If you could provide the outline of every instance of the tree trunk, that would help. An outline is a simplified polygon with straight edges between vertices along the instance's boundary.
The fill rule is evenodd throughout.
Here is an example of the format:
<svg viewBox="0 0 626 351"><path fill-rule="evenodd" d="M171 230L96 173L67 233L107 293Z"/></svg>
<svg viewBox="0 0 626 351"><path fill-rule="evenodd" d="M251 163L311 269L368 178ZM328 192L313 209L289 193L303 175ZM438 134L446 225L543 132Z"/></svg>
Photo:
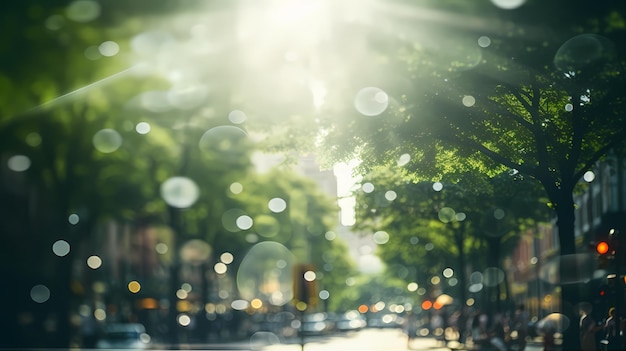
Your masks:
<svg viewBox="0 0 626 351"><path fill-rule="evenodd" d="M499 277L493 276L498 271L500 271L500 237L487 237L487 245L488 249L487 266L489 269L489 275L485 277L487 279L487 283L485 286L487 297L487 303L486 310L491 317L497 312L501 312L500 291L501 283L497 281Z"/></svg>
<svg viewBox="0 0 626 351"><path fill-rule="evenodd" d="M457 324L459 335L459 342L464 343L465 341L465 331L466 322L468 317L466 308L467 294L467 283L466 266L465 241L466 224L462 222L457 230L455 236L458 253L458 271L459 286L460 286L458 298L460 303L460 313Z"/></svg>
<svg viewBox="0 0 626 351"><path fill-rule="evenodd" d="M570 261L562 258L570 257L576 253L574 226L575 222L575 210L573 196L573 186L563 186L556 191L557 199L551 199L556 205L557 223L560 251L559 272L561 292L561 313L568 317L570 321L569 326L564 332L563 337L563 350L573 350L580 349L578 314L576 307L580 302L579 286L576 280L571 280L572 267L567 266Z"/></svg>

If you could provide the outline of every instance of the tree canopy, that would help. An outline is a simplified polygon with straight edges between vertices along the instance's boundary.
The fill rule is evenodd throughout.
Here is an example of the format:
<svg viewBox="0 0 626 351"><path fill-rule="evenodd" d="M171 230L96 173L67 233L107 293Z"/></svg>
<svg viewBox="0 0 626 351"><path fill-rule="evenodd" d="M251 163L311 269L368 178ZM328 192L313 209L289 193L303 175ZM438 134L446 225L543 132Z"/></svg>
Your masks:
<svg viewBox="0 0 626 351"><path fill-rule="evenodd" d="M322 123L325 133L326 149L332 150L332 159L360 158L363 173L382 165L405 164L407 174L415 179L436 181L445 180L458 181L463 173L471 171L492 175L508 171L519 172L540 182L556 214L561 255L575 254L573 191L580 178L611 150L623 148L626 131L624 70L626 62L623 47L625 13L623 4L605 2L588 13L582 2L550 5L529 1L517 9L503 9L483 4L429 4L432 22L408 23L400 21L389 25L386 32L372 31L366 37L376 55L369 62L372 66L367 75L359 79L345 91L334 91L343 98L330 105ZM401 1L394 3L406 13L419 14L419 9ZM567 303L577 303L576 293L570 289L562 293Z"/></svg>

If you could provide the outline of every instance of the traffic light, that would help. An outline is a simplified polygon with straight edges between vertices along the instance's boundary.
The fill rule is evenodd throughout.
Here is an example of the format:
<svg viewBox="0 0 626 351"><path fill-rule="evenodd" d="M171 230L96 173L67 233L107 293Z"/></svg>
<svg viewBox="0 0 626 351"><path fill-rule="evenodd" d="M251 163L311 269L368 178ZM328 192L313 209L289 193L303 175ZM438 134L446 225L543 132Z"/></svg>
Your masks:
<svg viewBox="0 0 626 351"><path fill-rule="evenodd" d="M603 269L607 268L609 260L611 249L611 248L608 241L600 241L596 243L595 244L595 250L598 255L598 268Z"/></svg>
<svg viewBox="0 0 626 351"><path fill-rule="evenodd" d="M601 255L605 255L606 254L610 251L610 247L607 241L601 241L596 244L596 252Z"/></svg>
<svg viewBox="0 0 626 351"><path fill-rule="evenodd" d="M608 235L603 235L601 240L595 242L594 245L595 250L598 255L598 267L602 269L606 269L610 260L614 260L619 244L617 233L616 229L612 229L608 231Z"/></svg>

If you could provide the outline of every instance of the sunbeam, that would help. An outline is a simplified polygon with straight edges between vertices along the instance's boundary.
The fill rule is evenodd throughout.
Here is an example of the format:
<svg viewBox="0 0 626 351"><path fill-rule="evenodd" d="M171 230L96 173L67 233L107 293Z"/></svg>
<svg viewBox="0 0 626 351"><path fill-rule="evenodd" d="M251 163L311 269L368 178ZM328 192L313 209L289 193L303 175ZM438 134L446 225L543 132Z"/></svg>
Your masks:
<svg viewBox="0 0 626 351"><path fill-rule="evenodd" d="M125 76L132 72L140 71L142 64L138 64L111 75L64 94L53 99L31 108L22 114L26 115L33 114L45 110L63 103L68 102L93 89L99 87L101 87Z"/></svg>

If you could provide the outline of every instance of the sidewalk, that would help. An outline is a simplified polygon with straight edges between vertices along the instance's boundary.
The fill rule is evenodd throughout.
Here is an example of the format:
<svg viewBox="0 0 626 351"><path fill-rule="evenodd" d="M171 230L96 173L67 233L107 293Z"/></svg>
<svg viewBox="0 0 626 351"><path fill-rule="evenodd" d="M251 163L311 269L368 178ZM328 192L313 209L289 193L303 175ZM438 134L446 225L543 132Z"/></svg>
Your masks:
<svg viewBox="0 0 626 351"><path fill-rule="evenodd" d="M524 351L543 351L544 347L543 344L543 340L540 336L527 341L526 347L525 347ZM456 341L447 341L446 348L450 350L457 350L461 351L474 350L470 345L464 345ZM557 349L560 349L559 345L557 345Z"/></svg>

